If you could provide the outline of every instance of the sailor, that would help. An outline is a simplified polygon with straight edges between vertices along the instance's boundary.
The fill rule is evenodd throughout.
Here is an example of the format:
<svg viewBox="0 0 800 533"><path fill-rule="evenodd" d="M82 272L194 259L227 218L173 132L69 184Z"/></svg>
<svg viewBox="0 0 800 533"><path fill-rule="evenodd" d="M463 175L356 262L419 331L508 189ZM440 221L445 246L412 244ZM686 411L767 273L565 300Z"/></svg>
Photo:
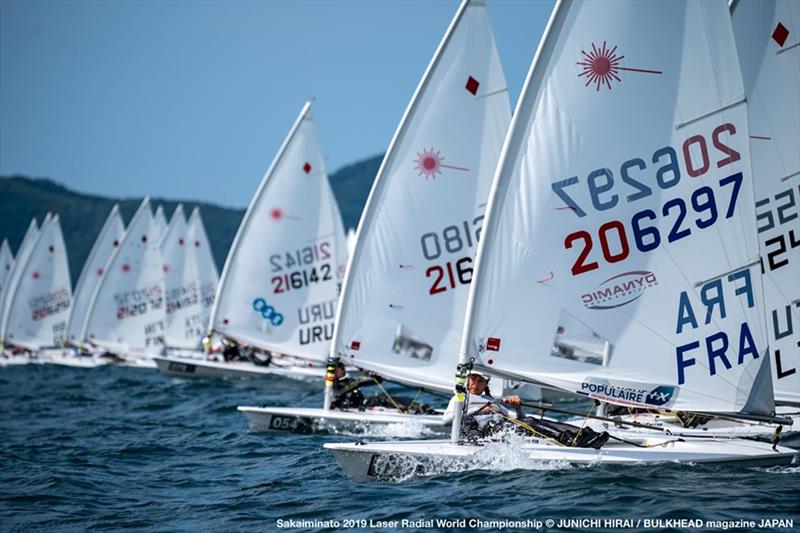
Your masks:
<svg viewBox="0 0 800 533"><path fill-rule="evenodd" d="M341 362L337 362L334 369L334 380L333 384L335 397L331 406L336 409L357 409L363 407L365 402L364 396L359 389L361 386L374 383L373 378L356 380L348 375L345 365Z"/></svg>
<svg viewBox="0 0 800 533"><path fill-rule="evenodd" d="M334 369L334 391L335 397L332 403L333 409L357 409L362 410L379 407L397 409L404 413L419 414L431 414L435 412L432 408L425 404L399 397L389 397L387 392L383 388L384 396L374 395L367 398L361 391L361 387L380 386L383 382L383 377L369 371L362 379L356 379L349 376L343 363L337 362Z"/></svg>
<svg viewBox="0 0 800 533"><path fill-rule="evenodd" d="M517 410L521 404L520 396L511 396L498 400L492 397L487 387L492 376L486 374L473 371L468 375L467 382L468 397L465 412L465 426L475 426L482 431L488 428L488 426L502 424L506 418L518 418ZM441 421L446 425L452 424L455 410L456 398L452 397Z"/></svg>
<svg viewBox="0 0 800 533"><path fill-rule="evenodd" d="M225 362L229 362L239 360L241 356L237 343L231 339L223 338L223 357Z"/></svg>

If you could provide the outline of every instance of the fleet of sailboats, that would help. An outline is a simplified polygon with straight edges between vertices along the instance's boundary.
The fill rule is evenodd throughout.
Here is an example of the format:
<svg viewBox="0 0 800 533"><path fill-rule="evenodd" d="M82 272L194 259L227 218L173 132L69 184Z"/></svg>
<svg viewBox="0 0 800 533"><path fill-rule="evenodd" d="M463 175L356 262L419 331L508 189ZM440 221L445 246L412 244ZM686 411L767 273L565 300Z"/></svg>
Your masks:
<svg viewBox="0 0 800 533"><path fill-rule="evenodd" d="M179 204L169 218L146 197L125 228L118 205L110 210L73 290L59 214L31 221L15 255L5 239L0 246L0 340L2 365L38 361L74 366L121 365L155 368L167 375L187 378L282 377L319 382L322 407L238 407L256 430L303 432L353 430L402 424L450 432L450 439L325 444L353 480L376 480L434 473L444 465L478 469L504 443L539 461L580 464L691 463L789 464L798 452L780 444L800 432L800 3L789 1L653 2L558 0L543 35L512 116L507 86L484 0L463 0L423 75L390 142L355 233L345 232L314 128L311 102L305 103L252 198L219 275L198 208L188 218ZM476 438L467 379L469 375L494 376L492 395L499 396L510 382L577 398L598 409L576 419L504 415L486 404L496 424ZM336 403L344 366L374 383L386 398L355 407ZM389 394L383 381L453 399L447 420L440 410L418 410ZM577 439L583 431L603 436L589 445ZM558 413L563 408L528 403L533 409Z"/></svg>

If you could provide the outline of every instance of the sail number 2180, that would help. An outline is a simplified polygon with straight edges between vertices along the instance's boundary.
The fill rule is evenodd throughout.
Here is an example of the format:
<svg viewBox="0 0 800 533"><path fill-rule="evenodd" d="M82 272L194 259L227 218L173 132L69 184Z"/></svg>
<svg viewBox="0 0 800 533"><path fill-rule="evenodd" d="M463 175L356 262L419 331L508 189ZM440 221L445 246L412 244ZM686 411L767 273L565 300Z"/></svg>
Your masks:
<svg viewBox="0 0 800 533"><path fill-rule="evenodd" d="M452 255L461 254L477 245L481 230L483 215L473 219L472 224L467 221L458 224L445 227L441 232L429 232L422 235L420 241L422 252L425 259L429 261L439 260L443 254ZM429 290L430 295L438 294L461 285L468 285L472 279L472 262L473 252L467 252L466 256L446 261L442 264L435 264L428 266L424 275L432 281Z"/></svg>

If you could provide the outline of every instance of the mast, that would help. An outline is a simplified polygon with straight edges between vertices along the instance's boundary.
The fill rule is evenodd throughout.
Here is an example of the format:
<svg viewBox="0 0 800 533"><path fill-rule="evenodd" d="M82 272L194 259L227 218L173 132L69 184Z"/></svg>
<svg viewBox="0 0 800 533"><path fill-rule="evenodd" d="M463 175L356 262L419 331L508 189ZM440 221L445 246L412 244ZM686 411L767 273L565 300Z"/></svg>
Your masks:
<svg viewBox="0 0 800 533"><path fill-rule="evenodd" d="M552 53L549 35L559 30L563 23L563 16L558 15L562 12L562 0L558 0L551 14L536 51L514 111L506 138L503 144L491 188L487 207L483 237L478 245L472 282L469 293L458 363L456 370L454 390L456 401L451 432L451 442L458 443L461 439L462 424L466 398L466 382L470 367L474 361L470 354L473 323L473 312L477 294L481 287L481 263L482 251L491 237L493 214L497 208L498 188L502 186L499 176L507 159L515 156L510 154L512 138L527 128L528 115L522 116L521 112L532 105L528 100L533 100L542 76L534 78L538 65L543 55Z"/></svg>

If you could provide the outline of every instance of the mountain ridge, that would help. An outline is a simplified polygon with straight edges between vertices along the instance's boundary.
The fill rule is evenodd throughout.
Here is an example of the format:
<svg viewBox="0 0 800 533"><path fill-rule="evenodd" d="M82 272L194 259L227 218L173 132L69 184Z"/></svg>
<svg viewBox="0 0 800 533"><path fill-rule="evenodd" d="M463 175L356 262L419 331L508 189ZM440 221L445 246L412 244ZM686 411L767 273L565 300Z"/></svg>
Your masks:
<svg viewBox="0 0 800 533"><path fill-rule="evenodd" d="M126 225L144 197L117 198L75 191L50 178L32 178L22 175L0 176L0 240L7 238L15 255L31 218L36 217L40 224L47 211L59 214L69 257L70 274L74 286L96 237L113 205L117 202ZM153 207L162 206L168 218L180 202L187 214L198 206L208 234L216 264L221 270L233 239L246 209L229 208L202 201L159 198L150 196ZM341 210L345 228L355 228L383 156L377 155L350 164L329 175L331 186Z"/></svg>

